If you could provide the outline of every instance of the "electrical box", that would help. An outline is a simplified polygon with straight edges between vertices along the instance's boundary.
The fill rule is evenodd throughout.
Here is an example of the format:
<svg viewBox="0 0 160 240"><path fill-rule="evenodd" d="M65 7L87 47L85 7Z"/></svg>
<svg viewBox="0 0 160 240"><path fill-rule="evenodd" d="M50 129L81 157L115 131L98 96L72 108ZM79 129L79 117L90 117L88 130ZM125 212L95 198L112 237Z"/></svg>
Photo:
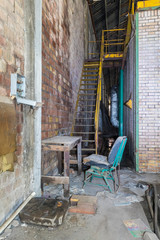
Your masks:
<svg viewBox="0 0 160 240"><path fill-rule="evenodd" d="M35 107L42 107L42 103L38 102L37 102L34 100L24 98L26 97L25 91L26 89L26 81L25 77L17 73L13 73L15 74L11 74L11 97L12 95L15 99L16 97L17 104L22 104L30 106L34 108Z"/></svg>
<svg viewBox="0 0 160 240"><path fill-rule="evenodd" d="M25 97L25 77L17 73L13 74L11 74L11 96L13 96L23 98Z"/></svg>

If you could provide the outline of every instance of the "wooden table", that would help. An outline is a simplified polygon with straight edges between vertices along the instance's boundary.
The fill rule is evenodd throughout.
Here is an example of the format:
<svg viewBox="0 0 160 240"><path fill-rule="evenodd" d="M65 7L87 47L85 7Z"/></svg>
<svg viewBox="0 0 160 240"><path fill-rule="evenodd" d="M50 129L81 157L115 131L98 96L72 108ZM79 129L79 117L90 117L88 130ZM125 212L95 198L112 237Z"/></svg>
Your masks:
<svg viewBox="0 0 160 240"><path fill-rule="evenodd" d="M44 182L51 183L51 182L57 184L64 184L64 196L67 197L69 196L69 177L70 157L70 150L77 146L77 152L78 170L78 174L80 175L82 170L82 166L81 149L81 145L82 137L62 136L57 136L52 138L44 140L42 142L43 151L51 151L64 152L64 176L42 176L42 186ZM59 158L59 171L61 168L62 163L61 162Z"/></svg>

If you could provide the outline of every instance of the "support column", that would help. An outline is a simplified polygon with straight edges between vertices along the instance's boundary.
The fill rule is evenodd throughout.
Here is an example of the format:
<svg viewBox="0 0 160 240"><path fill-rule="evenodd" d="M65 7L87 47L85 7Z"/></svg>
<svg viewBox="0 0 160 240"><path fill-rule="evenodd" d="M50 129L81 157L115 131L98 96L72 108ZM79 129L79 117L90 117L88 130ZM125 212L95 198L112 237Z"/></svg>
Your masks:
<svg viewBox="0 0 160 240"><path fill-rule="evenodd" d="M42 0L35 0L35 36L34 40L35 54L34 58L35 60L35 100L38 102L42 102ZM41 194L41 187L40 189L41 183L41 112L41 108L37 108L36 110L35 108L34 123L34 177L33 188L35 192L39 195Z"/></svg>
<svg viewBox="0 0 160 240"><path fill-rule="evenodd" d="M120 73L119 89L119 136L123 136L123 71L121 68Z"/></svg>

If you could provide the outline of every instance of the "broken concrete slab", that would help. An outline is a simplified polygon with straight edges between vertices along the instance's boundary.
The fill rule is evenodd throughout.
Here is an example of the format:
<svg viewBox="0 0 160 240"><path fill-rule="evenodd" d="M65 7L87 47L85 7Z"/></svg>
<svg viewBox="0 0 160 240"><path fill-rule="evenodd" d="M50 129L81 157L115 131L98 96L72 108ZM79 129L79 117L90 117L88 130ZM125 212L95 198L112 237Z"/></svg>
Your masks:
<svg viewBox="0 0 160 240"><path fill-rule="evenodd" d="M54 227L62 224L68 209L69 203L67 200L46 199L42 198L33 198L25 207L20 213L20 219L23 223L40 225L45 226Z"/></svg>
<svg viewBox="0 0 160 240"><path fill-rule="evenodd" d="M97 205L97 197L93 196L79 195L73 195L70 200L71 206L69 209L69 212L75 213L88 214L94 214L96 213Z"/></svg>

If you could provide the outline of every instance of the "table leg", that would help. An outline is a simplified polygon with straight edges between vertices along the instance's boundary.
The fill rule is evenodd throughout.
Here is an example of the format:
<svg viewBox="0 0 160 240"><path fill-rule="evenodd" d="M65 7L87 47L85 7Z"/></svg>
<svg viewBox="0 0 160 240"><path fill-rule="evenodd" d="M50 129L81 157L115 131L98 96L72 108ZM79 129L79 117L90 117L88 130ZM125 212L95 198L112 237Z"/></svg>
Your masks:
<svg viewBox="0 0 160 240"><path fill-rule="evenodd" d="M69 164L70 166L69 162L70 158L69 155L69 151L65 151L64 154L64 176L70 177L69 176ZM65 184L64 187L64 197L69 197L69 184Z"/></svg>
<svg viewBox="0 0 160 240"><path fill-rule="evenodd" d="M59 174L62 174L62 152L58 152L58 170Z"/></svg>
<svg viewBox="0 0 160 240"><path fill-rule="evenodd" d="M81 140L80 142L77 146L77 152L78 166L78 175L80 175L82 171L82 162L81 149Z"/></svg>

